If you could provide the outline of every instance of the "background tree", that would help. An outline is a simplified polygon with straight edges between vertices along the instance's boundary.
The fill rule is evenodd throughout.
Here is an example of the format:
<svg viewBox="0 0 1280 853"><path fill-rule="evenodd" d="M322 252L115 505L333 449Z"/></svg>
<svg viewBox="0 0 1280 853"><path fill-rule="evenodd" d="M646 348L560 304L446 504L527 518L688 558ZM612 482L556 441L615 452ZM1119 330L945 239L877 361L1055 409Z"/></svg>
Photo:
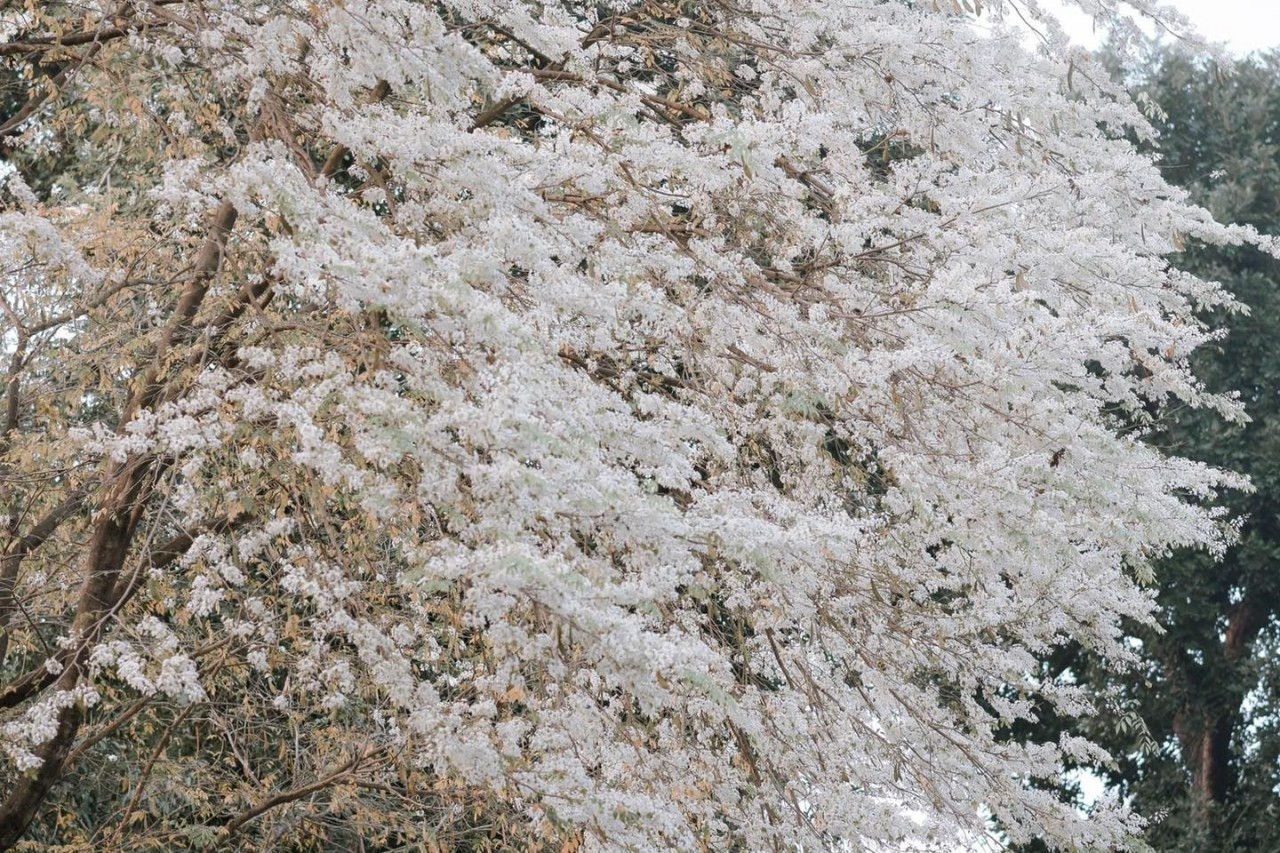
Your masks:
<svg viewBox="0 0 1280 853"><path fill-rule="evenodd" d="M1248 314L1207 313L1206 320L1227 336L1193 356L1196 372L1214 392L1240 394L1251 421L1231 424L1202 411L1181 408L1164 415L1149 439L1169 451L1250 474L1255 490L1227 494L1219 503L1243 521L1239 540L1218 563L1202 553L1182 552L1159 563L1157 573L1160 629L1129 624L1130 644L1141 656L1137 668L1120 678L1084 655L1065 650L1050 661L1049 672L1070 673L1091 687L1112 712L1086 728L1122 759L1100 773L1142 813L1155 818L1146 838L1159 851L1267 850L1280 848L1280 703L1277 663L1280 595L1280 346L1273 321L1280 312L1280 263L1248 246L1210 246L1194 239L1175 262L1198 277L1221 281L1251 309ZM1129 80L1164 113L1157 118L1163 175L1220 218L1275 232L1280 224L1280 55L1270 52L1219 66L1166 46L1155 49Z"/></svg>
<svg viewBox="0 0 1280 853"><path fill-rule="evenodd" d="M1131 439L1125 424L1170 405L1237 411L1194 379L1187 358L1210 338L1195 312L1234 305L1218 287L1166 265L1184 234L1212 243L1265 240L1184 203L1121 131L1145 132L1142 113L1052 27L1035 55L1003 21L1030 14L1015 3L664 2L162 0L105 7L54 3L0 9L10 70L54 68L56 80L21 86L0 230L4 418L1 433L0 847L36 850L767 849L954 844L985 833L993 813L1010 839L1089 849L1124 843L1136 826L1122 804L1087 818L1043 789L1067 762L1099 757L1085 738L1008 734L1041 707L1072 717L1093 712L1077 684L1034 676L1036 657L1073 640L1112 663L1129 657L1119 620L1150 618L1149 559L1174 546L1222 547L1221 515L1201 504L1238 478Z"/></svg>

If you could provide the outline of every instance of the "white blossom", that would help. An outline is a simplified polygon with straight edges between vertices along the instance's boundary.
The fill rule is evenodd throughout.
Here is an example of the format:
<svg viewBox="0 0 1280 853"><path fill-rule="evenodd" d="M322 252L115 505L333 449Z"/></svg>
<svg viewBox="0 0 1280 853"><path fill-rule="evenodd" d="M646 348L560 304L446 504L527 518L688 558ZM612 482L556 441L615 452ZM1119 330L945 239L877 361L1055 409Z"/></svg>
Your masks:
<svg viewBox="0 0 1280 853"><path fill-rule="evenodd" d="M56 333L80 387L63 388L48 361L33 376L50 403L11 454L41 507L73 488L89 497L24 577L59 593L32 597L53 622L94 603L75 594L101 571L83 543L123 530L132 538L107 587L114 604L83 616L43 671L96 689L118 715L141 695L154 715L180 704L194 725L271 734L272 785L291 791L349 765L353 822L384 792L455 815L486 807L532 838L572 832L595 849L950 849L998 816L1009 840L1103 848L1127 843L1139 825L1121 801L1083 815L1034 786L1074 760L1106 760L1088 741L1024 742L1006 735L1047 703L1066 715L1095 713L1079 690L1035 678L1036 657L1071 639L1122 667L1121 619L1152 620L1151 560L1175 547L1223 548L1234 528L1204 503L1245 481L1140 441L1165 407L1189 405L1240 418L1240 401L1206 393L1188 357L1211 340L1198 311L1239 308L1219 286L1172 270L1166 257L1186 242L1277 244L1190 206L1121 132L1151 133L1143 112L1032 3L983 2L977 28L948 4L783 0L631 7L523 0L166 5L177 24L138 27L84 66L85 80L130 80L151 94L129 110L71 88L63 101L91 100L105 139L142 134L130 191L45 215L18 183L5 189L22 203L0 217L5 300L31 324L75 306ZM34 692L0 721L0 747L19 773L35 768L73 692ZM1043 26L1036 50L1025 50L1020 13ZM224 234L208 226L217 210L236 213ZM1113 19L1115 3L1079 2ZM1164 16L1153 1L1126 8Z"/></svg>

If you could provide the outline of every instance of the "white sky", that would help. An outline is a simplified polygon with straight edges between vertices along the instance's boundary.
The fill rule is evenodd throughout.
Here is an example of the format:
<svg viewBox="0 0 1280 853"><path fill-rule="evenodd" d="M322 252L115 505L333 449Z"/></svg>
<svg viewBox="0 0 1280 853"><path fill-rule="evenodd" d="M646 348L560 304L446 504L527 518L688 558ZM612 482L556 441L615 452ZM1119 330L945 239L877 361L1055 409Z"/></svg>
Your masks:
<svg viewBox="0 0 1280 853"><path fill-rule="evenodd" d="M1280 0L1164 0L1192 20L1202 35L1211 41L1226 42L1233 53L1242 54L1250 51L1280 48ZM1090 46L1097 46L1099 39L1092 31L1091 20L1081 12L1069 11L1059 16L1072 38ZM1053 0L1046 0L1043 5L1052 9L1056 4Z"/></svg>

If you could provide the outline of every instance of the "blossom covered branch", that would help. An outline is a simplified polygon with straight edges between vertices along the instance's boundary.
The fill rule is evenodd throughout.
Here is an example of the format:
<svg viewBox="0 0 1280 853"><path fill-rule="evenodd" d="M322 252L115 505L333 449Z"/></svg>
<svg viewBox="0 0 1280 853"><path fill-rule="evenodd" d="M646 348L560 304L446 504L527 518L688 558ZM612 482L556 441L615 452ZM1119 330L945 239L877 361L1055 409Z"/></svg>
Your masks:
<svg viewBox="0 0 1280 853"><path fill-rule="evenodd" d="M1028 4L843 3L826 0L651 0L603 5L560 0L186 2L0 9L8 60L75 67L58 86L23 90L0 224L9 416L0 462L3 480L0 848L33 844L321 849L444 847L647 849L950 849L984 835L1078 847L1124 845L1138 823L1119 803L1085 816L1036 785L1097 748L1080 738L1040 743L1013 734L1041 708L1093 713L1075 685L1040 677L1035 656L1071 639L1124 666L1120 619L1150 620L1149 560L1175 546L1220 548L1232 530L1203 500L1243 479L1157 450L1134 437L1172 404L1241 415L1236 402L1203 392L1187 356L1211 338L1195 312L1235 304L1218 286L1172 270L1165 259L1188 240L1270 243L1188 204L1120 131L1148 132L1142 113ZM1019 14L1049 34L1028 52Z"/></svg>

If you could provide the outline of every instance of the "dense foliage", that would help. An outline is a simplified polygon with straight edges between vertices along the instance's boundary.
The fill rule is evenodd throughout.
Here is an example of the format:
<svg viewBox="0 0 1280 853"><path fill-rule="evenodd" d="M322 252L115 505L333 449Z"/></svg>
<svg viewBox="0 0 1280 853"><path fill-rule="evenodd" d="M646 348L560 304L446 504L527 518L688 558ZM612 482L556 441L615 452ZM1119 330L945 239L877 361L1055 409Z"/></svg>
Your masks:
<svg viewBox="0 0 1280 853"><path fill-rule="evenodd" d="M1049 662L1053 673L1071 672L1113 710L1109 719L1086 727L1121 760L1098 771L1141 812L1156 818L1145 837L1160 851L1280 850L1280 623L1280 515L1280 342L1274 326L1280 311L1280 262L1247 247L1212 246L1194 242L1177 259L1178 266L1202 277L1222 281L1250 310L1248 314L1209 314L1206 321L1229 332L1223 340L1198 351L1192 362L1211 390L1240 391L1249 422L1232 424L1191 408L1166 413L1150 440L1171 451L1249 474L1255 491L1224 494L1221 504L1243 521L1240 539L1218 564L1202 554L1182 553L1157 565L1160 631L1149 626L1129 625L1133 646L1141 650L1142 665L1119 677L1077 652L1062 650ZM1173 49L1158 49L1130 79L1163 109L1158 121L1163 174L1222 219L1247 223L1270 233L1280 229L1280 55L1272 53L1217 67Z"/></svg>
<svg viewBox="0 0 1280 853"><path fill-rule="evenodd" d="M1038 709L1087 716L1095 710L1078 684L1037 675L1036 657L1073 640L1115 667L1133 659L1119 622L1151 618L1150 561L1178 545L1220 549L1230 532L1203 503L1237 478L1145 444L1135 428L1171 405L1238 412L1192 377L1188 357L1212 338L1198 312L1233 307L1220 288L1166 264L1189 237L1212 245L1255 240L1187 203L1123 134L1148 130L1143 114L1031 4L729 0L582 4L569 0L159 0L0 7L18 105L0 125L12 154L0 224L4 414L1 435L0 846L35 850L772 849L950 847L991 831L1087 850L1122 844L1138 825L1118 801L1086 818L1044 788L1066 762L1100 757L1087 738L1011 736ZM1044 36L1029 53L1023 19Z"/></svg>

